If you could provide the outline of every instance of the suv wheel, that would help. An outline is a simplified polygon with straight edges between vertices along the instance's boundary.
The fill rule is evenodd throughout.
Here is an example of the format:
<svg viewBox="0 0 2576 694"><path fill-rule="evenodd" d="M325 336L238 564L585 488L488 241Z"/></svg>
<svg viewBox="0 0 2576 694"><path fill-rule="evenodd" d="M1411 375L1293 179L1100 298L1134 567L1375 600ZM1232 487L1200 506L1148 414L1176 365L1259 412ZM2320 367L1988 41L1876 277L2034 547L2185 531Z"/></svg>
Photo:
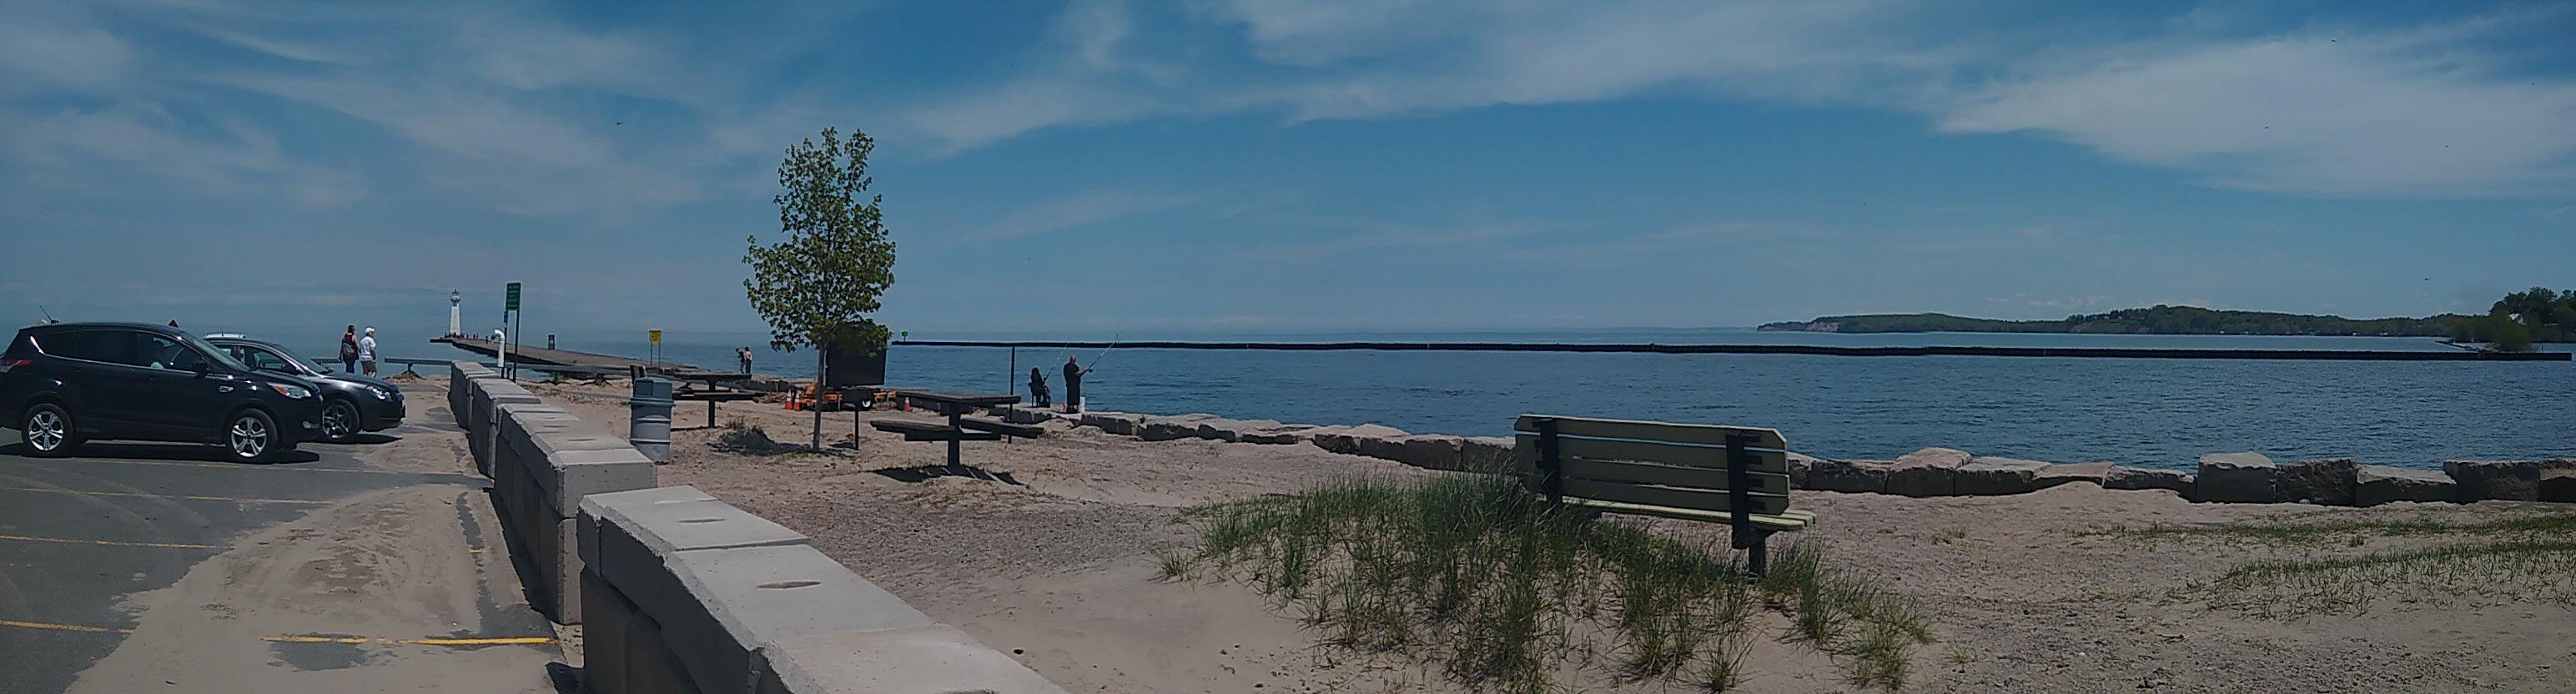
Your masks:
<svg viewBox="0 0 2576 694"><path fill-rule="evenodd" d="M267 414L258 410L245 410L233 416L226 429L225 441L228 452L233 459L241 461L254 461L261 460L277 448L280 438L273 421Z"/></svg>
<svg viewBox="0 0 2576 694"><path fill-rule="evenodd" d="M359 414L355 404L347 400L334 398L328 401L321 414L321 425L327 441L335 443L345 443L359 432Z"/></svg>
<svg viewBox="0 0 2576 694"><path fill-rule="evenodd" d="M70 414L62 408L52 403L40 403L28 409L20 423L19 428L22 440L34 457L57 457L66 455L79 444Z"/></svg>

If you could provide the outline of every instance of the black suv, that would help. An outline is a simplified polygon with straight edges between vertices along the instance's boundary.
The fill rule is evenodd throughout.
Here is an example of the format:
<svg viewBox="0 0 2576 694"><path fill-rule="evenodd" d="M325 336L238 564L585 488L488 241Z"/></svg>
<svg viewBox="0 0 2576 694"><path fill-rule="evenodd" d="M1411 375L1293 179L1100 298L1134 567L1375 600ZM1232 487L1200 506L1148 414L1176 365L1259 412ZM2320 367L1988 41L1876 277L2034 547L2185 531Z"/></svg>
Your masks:
<svg viewBox="0 0 2576 694"><path fill-rule="evenodd" d="M259 371L273 372L304 379L318 385L323 407L321 417L324 440L335 443L346 443L361 432L379 431L401 425L406 413L405 401L399 387L388 381L356 374L335 373L319 368L278 344L234 334L211 334L204 337L207 342L223 349L236 360Z"/></svg>
<svg viewBox="0 0 2576 694"><path fill-rule="evenodd" d="M297 444L321 438L321 403L315 384L297 377L259 372L231 357L222 349L174 327L126 323L56 323L21 328L0 356L0 409L33 456L64 456L88 438L199 442L223 445L230 458L253 462L291 451Z"/></svg>

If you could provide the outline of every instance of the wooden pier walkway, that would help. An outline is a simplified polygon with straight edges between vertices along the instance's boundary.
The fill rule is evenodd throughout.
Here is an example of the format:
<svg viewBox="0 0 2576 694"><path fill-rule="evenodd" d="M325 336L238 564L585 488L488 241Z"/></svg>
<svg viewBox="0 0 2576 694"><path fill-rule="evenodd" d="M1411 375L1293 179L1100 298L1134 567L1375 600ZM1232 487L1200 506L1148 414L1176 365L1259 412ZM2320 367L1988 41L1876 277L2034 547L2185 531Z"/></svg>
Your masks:
<svg viewBox="0 0 2576 694"><path fill-rule="evenodd" d="M749 376L736 372L715 371L673 362L657 362L607 355L513 344L510 353L511 362L537 367L549 365L625 371L642 366L646 372L688 381L713 382L761 379L774 380L766 377ZM497 357L497 344L489 340L472 337L441 337L430 340L480 355Z"/></svg>

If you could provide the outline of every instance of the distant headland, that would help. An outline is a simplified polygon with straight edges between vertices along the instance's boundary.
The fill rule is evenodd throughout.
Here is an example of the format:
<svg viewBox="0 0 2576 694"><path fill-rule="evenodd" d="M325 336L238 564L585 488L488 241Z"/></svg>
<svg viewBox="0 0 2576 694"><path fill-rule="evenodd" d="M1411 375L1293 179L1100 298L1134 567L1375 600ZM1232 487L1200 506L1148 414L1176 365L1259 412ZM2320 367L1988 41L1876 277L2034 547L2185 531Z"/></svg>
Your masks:
<svg viewBox="0 0 2576 694"><path fill-rule="evenodd" d="M2095 314L2081 314L2054 320L1998 320L1929 313L1826 316L1807 321L1786 321L1760 325L1758 330L1851 333L1968 332L2218 335L2331 335L2451 337L2456 327L2478 319L2471 315L2443 314L2419 318L2354 319L2335 316L2207 309L2198 307L2158 305L2153 307L2125 309Z"/></svg>

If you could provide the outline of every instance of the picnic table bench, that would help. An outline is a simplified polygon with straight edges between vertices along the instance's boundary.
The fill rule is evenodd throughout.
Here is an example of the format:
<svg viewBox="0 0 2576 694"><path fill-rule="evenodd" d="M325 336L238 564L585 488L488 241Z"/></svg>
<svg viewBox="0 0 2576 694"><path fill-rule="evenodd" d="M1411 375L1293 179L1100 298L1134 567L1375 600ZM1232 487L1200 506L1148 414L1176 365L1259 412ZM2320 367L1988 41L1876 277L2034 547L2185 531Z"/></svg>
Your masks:
<svg viewBox="0 0 2576 694"><path fill-rule="evenodd" d="M705 401L707 405L707 426L711 428L717 426L717 403L731 401L744 401L757 400L762 394L749 391L719 390L684 390L673 393L673 399L677 401Z"/></svg>
<svg viewBox="0 0 2576 694"><path fill-rule="evenodd" d="M1004 435L1030 437L1042 436L1042 430L978 418L970 419L964 415L971 409L1019 403L1020 399L1017 395L961 394L909 389L894 389L895 395L902 399L933 404L948 417L945 424L939 424L898 420L872 420L869 425L879 430L902 434L907 441L947 441L947 464L952 467L960 466L961 442L1000 440Z"/></svg>
<svg viewBox="0 0 2576 694"><path fill-rule="evenodd" d="M1757 576L1766 569L1766 538L1770 533L1803 530L1815 520L1814 512L1790 508L1790 483L1785 440L1775 429L1524 414L1516 422L1515 453L1520 473L1552 503L1609 512L1728 523L1734 548L1748 550L1748 570Z"/></svg>

